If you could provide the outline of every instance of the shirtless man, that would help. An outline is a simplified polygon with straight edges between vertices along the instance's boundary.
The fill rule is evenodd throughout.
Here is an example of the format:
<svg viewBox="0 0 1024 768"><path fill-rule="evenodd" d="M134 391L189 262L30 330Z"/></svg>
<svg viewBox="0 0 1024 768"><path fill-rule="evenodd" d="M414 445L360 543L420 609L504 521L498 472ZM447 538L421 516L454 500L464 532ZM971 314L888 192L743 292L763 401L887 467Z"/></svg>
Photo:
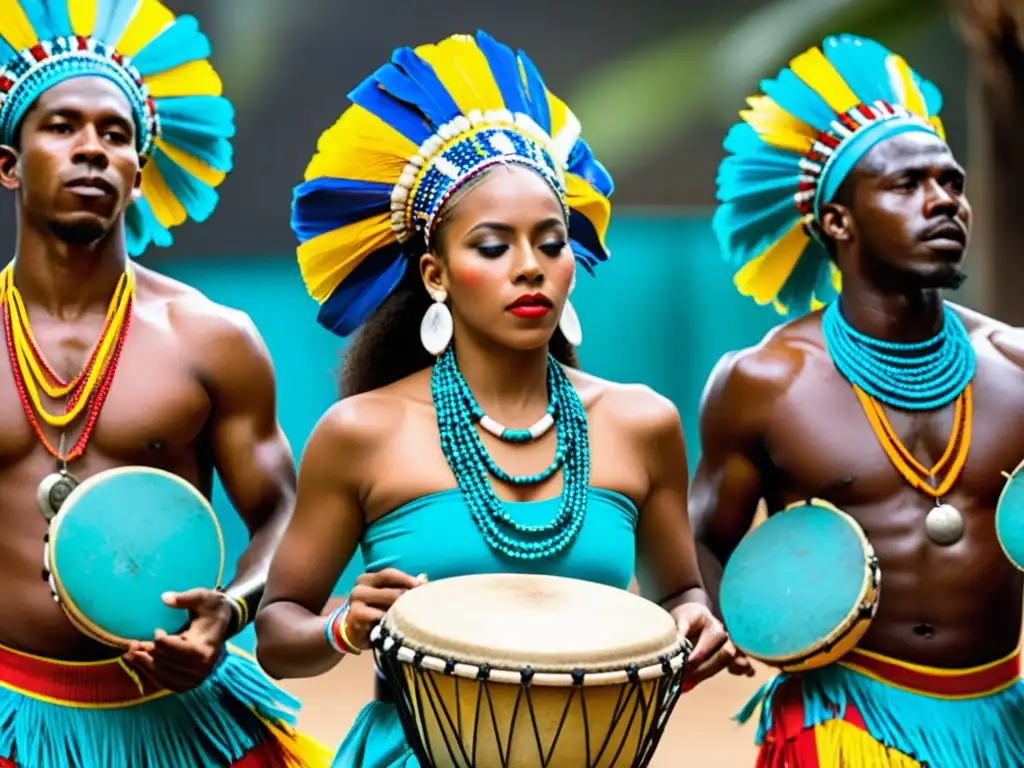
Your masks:
<svg viewBox="0 0 1024 768"><path fill-rule="evenodd" d="M759 733L759 766L775 768L844 764L973 768L1024 764L1024 699L1016 656L1021 630L1022 576L1005 557L994 534L994 509L1008 473L1024 458L1024 334L995 320L944 301L939 292L964 282L963 259L971 218L963 170L941 137L922 123L877 115L861 132L875 131L872 143L831 136L831 153L815 157L813 147L801 167L818 196L801 211L822 240L803 243L802 259L831 258L843 277L838 301L818 287L818 297L830 304L776 328L756 346L724 357L714 370L701 407L702 454L691 491L691 509L706 585L716 601L722 565L749 529L762 498L771 512L816 495L845 510L862 526L879 559L883 582L879 610L860 646L836 665L786 678L767 692ZM973 395L973 438L962 433L953 456L970 445L966 464L942 499L962 514L963 532L950 543L925 517L941 500L914 486L889 457L895 452L865 416L871 400L880 404L900 443L926 468L938 462L951 439L957 400ZM716 221L727 254L745 248L754 258L758 233L733 225L743 192L733 193L730 174L758 156L742 124L726 143L733 153L720 174L722 207ZM936 338L928 349L889 347L938 391L936 408L913 383L896 382L851 330L901 346ZM838 70L847 83L887 82L869 41L858 41L859 51L840 50L852 41L829 39L823 47L827 55L849 54ZM780 137L759 120L772 105L753 101L745 118L778 157ZM737 276L741 289L764 296L772 276ZM797 104L781 78L765 88L774 103ZM928 374L921 355L938 350L946 359L943 369ZM810 297L791 292L779 299L792 310ZM967 367L944 388L938 377L961 363ZM858 379L843 344L870 372ZM940 695L952 681L964 698L954 703ZM836 88L818 94L832 105L843 99ZM926 484L936 487L949 476L944 469ZM850 378L875 397L856 395ZM885 97L857 92L862 103ZM812 163L825 172L810 176Z"/></svg>
<svg viewBox="0 0 1024 768"><path fill-rule="evenodd" d="M6 735L0 741L0 764L28 768L113 765L137 768L315 765L299 753L319 754L289 729L298 703L271 683L250 660L224 654L226 640L241 629L259 602L272 553L289 519L296 483L292 453L277 421L274 374L267 351L252 323L242 313L214 304L194 290L129 261L128 241L141 242L137 218L130 236L125 224L131 205L146 205L152 218L156 204L145 197L153 177L144 173L147 127L133 90L112 74L121 63L65 54L61 70L41 68L49 84L24 99L23 114L5 111L30 85L16 83L0 114L0 185L14 193L18 218L16 256L4 276L3 311L10 365L0 365L0 503L5 527L0 552L0 681ZM124 655L77 632L39 574L48 519L37 502L37 488L58 462L43 443L67 456L99 412L82 454L67 467L77 481L117 466L146 465L178 474L210 497L215 470L250 532L251 542L238 563L235 580L222 591L196 589L164 597L169 604L190 611L194 619L179 636L158 631L152 642L138 643ZM107 363L113 376L108 396L84 386L85 409L64 428L53 428L51 415L65 412L65 399L26 397L24 383L34 373L13 354L10 331L18 325L35 340L39 362L68 383L92 366ZM130 273L128 314L104 329L112 296ZM104 333L117 333L116 355L90 363L91 352ZM165 166L163 193L183 193ZM169 129L161 144L183 157ZM206 104L203 115L209 122L219 105ZM21 301L27 320L10 310Z"/></svg>

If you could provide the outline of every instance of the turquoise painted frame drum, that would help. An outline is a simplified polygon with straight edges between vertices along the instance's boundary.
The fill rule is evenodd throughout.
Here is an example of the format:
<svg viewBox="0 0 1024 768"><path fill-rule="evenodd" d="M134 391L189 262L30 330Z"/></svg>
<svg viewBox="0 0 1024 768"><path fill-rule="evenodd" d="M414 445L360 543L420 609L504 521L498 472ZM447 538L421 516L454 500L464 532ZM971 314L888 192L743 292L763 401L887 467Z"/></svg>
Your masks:
<svg viewBox="0 0 1024 768"><path fill-rule="evenodd" d="M1012 564L1020 570L1024 570L1024 462L1020 463L1012 473L1006 476L1007 481L998 499L995 515L995 528L998 541L1005 554Z"/></svg>
<svg viewBox="0 0 1024 768"><path fill-rule="evenodd" d="M220 523L209 501L184 478L156 468L131 466L107 470L85 480L70 493L50 524L43 557L53 595L77 630L100 643L126 649L132 641L152 640L158 628L174 634L188 625L189 612L164 604L162 594L200 588L219 589L225 568L225 545Z"/></svg>
<svg viewBox="0 0 1024 768"><path fill-rule="evenodd" d="M725 565L720 590L720 604L724 622L734 644L748 656L789 673L832 664L856 646L869 627L878 609L881 573L876 555L861 527L850 515L820 498L792 504L754 528L741 541Z"/></svg>

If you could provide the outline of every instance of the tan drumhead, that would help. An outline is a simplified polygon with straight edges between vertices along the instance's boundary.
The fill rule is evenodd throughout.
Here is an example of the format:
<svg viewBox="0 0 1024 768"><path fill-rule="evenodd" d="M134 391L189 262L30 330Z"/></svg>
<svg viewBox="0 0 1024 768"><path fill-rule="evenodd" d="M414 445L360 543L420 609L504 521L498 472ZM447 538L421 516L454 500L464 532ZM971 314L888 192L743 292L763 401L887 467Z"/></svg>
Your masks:
<svg viewBox="0 0 1024 768"><path fill-rule="evenodd" d="M389 611L383 625L392 633L398 635L407 648L466 664L486 664L493 667L516 668L528 666L539 672L567 672L578 668L591 672L657 664L659 657L678 653L682 644L673 618L660 606L623 589L563 577L508 574L491 574L457 577L431 582L402 594Z"/></svg>

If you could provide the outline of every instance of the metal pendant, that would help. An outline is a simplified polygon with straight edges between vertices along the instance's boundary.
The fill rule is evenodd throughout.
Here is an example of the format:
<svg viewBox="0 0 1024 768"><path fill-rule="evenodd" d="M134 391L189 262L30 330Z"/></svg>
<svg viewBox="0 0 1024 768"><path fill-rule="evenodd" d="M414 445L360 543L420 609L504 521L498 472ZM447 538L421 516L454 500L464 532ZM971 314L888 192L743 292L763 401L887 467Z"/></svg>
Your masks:
<svg viewBox="0 0 1024 768"><path fill-rule="evenodd" d="M926 516L925 529L929 538L938 545L946 546L956 543L963 537L965 527L962 513L954 506L947 504L940 504L931 509Z"/></svg>
<svg viewBox="0 0 1024 768"><path fill-rule="evenodd" d="M65 471L48 474L40 483L37 490L37 503L42 514L47 520L51 520L58 512L66 499L79 483L76 479Z"/></svg>

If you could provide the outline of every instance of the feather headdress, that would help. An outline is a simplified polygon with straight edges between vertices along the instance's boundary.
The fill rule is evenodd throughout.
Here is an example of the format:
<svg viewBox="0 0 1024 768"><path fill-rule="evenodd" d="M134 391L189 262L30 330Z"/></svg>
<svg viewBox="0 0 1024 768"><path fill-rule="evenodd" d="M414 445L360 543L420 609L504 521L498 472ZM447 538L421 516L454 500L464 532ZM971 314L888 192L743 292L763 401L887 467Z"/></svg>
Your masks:
<svg viewBox="0 0 1024 768"><path fill-rule="evenodd" d="M149 159L142 171L142 197L130 206L125 219L129 254L139 256L151 242L164 247L173 242L169 230L189 218L201 222L211 214L219 199L215 190L232 166L233 107L222 95L222 82L207 60L211 45L193 16L175 17L159 0L0 0L0 143L14 144L23 116L43 92L68 79L87 76L107 78L122 89L132 108L139 154Z"/></svg>
<svg viewBox="0 0 1024 768"><path fill-rule="evenodd" d="M293 191L292 226L299 240L298 261L308 291L321 305L318 322L342 337L355 331L396 287L408 265L429 243L437 217L446 200L473 176L498 163L516 163L530 167L546 179L562 200L576 261L589 271L607 256L604 240L609 218L613 181L580 136L580 123L564 103L547 90L535 66L524 53L514 51L480 31L475 36L455 35L435 44L398 49L387 63L348 94L353 103L321 138L301 184Z"/></svg>
<svg viewBox="0 0 1024 768"><path fill-rule="evenodd" d="M876 42L851 35L827 37L822 44L797 56L775 79L761 82L762 94L748 98L748 109L739 113L744 120L731 128L723 144L728 154L717 172L719 206L712 222L724 258L737 269L734 280L739 291L761 304L772 303L781 314L800 315L837 297L842 278L815 232L821 206L831 201L844 178L871 148L887 138L908 131L929 131L945 139L940 117L941 94L933 84L924 80L901 58Z"/></svg>

